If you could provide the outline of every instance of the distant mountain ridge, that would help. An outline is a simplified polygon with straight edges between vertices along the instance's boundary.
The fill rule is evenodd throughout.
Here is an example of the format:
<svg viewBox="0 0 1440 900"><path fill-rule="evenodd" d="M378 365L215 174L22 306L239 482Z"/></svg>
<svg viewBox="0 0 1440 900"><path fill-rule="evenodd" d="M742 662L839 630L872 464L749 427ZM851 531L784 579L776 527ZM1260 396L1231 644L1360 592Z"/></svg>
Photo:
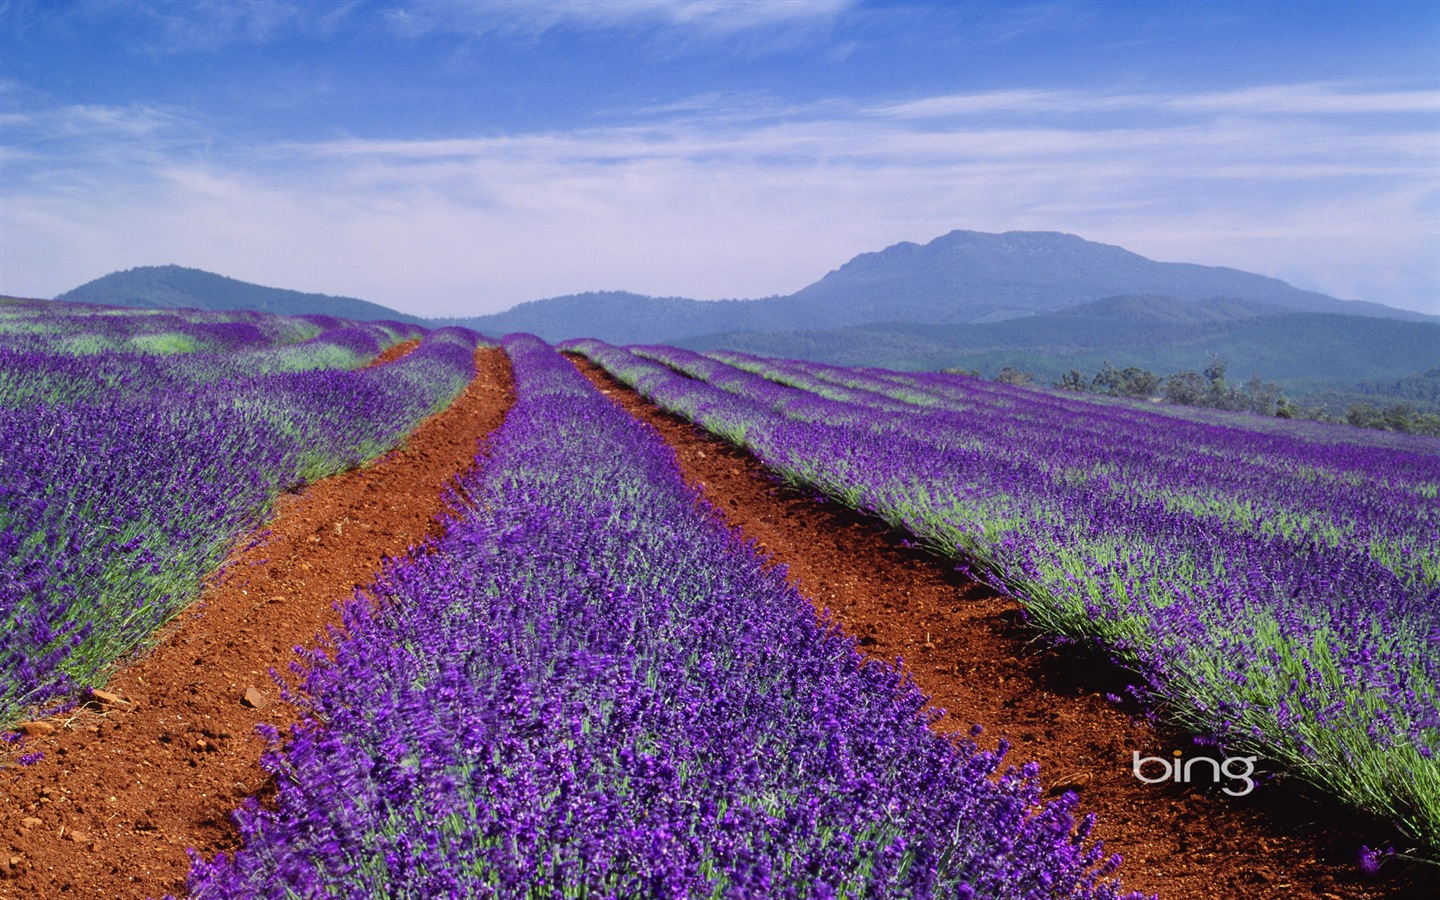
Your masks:
<svg viewBox="0 0 1440 900"><path fill-rule="evenodd" d="M460 324L493 336L523 330L554 342L571 337L596 337L616 344L667 343L700 348L730 347L763 354L905 369L970 367L991 374L1007 364L1051 378L1071 368L1094 369L1103 361L1167 371L1203 368L1212 353L1227 357L1237 375L1255 374L1293 386L1404 378L1440 364L1440 317L1330 297L1236 269L1151 261L1130 251L1057 232L952 232L923 245L905 242L856 257L793 295L750 300L703 301L620 292L595 292L531 301L492 315L425 321L367 301L265 287L179 266L145 267L114 273L61 295L58 300L159 308L247 309L286 314L318 313L359 320L391 319L429 325Z"/></svg>
<svg viewBox="0 0 1440 900"><path fill-rule="evenodd" d="M529 332L553 342L569 337L593 337L617 344L656 343L677 340L684 337L723 331L749 330L755 319L750 307L768 301L746 300L703 301L674 297L657 297L617 291L584 293L524 302L501 313L475 317L436 319L437 324L466 326L486 334ZM770 324L783 329L785 320L777 317Z"/></svg>
<svg viewBox="0 0 1440 900"><path fill-rule="evenodd" d="M1010 232L995 234L955 230L924 245L902 242L877 253L862 254L793 296L815 306L842 302L852 306L864 304L866 314L891 313L889 321L971 322L988 317L1043 313L1110 296L1131 295L1161 295L1194 302L1223 297L1299 310L1351 314L1389 314L1389 307L1343 300L1296 288L1280 280L1230 268L1154 261L1124 249L1057 232ZM886 298L904 298L897 309Z"/></svg>
<svg viewBox="0 0 1440 900"><path fill-rule="evenodd" d="M923 245L903 241L878 252L861 254L793 295L756 300L702 301L613 293L583 294L528 302L501 313L449 321L492 334L525 329L551 341L588 335L615 343L675 342L705 334L812 330L895 322L953 324L996 322L1051 312L1109 297L1164 296L1188 303L1224 299L1249 307L1440 322L1439 318L1362 301L1348 301L1293 287L1283 281L1230 268L1153 261L1124 249L1057 232L1009 232L998 234L956 230Z"/></svg>
<svg viewBox="0 0 1440 900"><path fill-rule="evenodd" d="M1284 314L1291 311L1273 304L1219 297L1197 302L1187 301L1164 295L1111 296L1054 311L1054 316L1084 318L1104 317L1173 324L1195 324L1229 322L1265 316Z"/></svg>
<svg viewBox="0 0 1440 900"><path fill-rule="evenodd" d="M1205 317L1291 310L1426 321L1440 318L1361 301L1346 301L1291 286L1281 280L1229 268L1153 261L1124 249L1057 232L1009 232L998 234L956 230L922 245L903 241L877 252L861 254L792 295L746 300L703 301L620 292L593 292L529 301L496 314L435 320L441 324L461 324L492 335L525 330L552 341L573 337L595 337L619 344L671 342L721 333L809 331L892 322L931 324L993 323L1052 312L1109 298L1166 297L1176 301L1209 303ZM68 301L155 308L249 309L288 314L319 313L360 320L390 319L420 323L426 321L365 300L265 287L194 269L170 265L135 268L101 277L55 298ZM1114 315L1155 315L1159 300L1132 301L1128 309L1112 308Z"/></svg>
<svg viewBox="0 0 1440 900"><path fill-rule="evenodd" d="M948 367L977 370L987 377L1008 366L1032 373L1043 381L1054 381L1072 368L1092 374L1105 362L1147 368L1159 374L1203 369L1215 355L1230 361L1231 374L1239 378L1260 377L1301 393L1374 379L1401 379L1440 364L1440 323L1281 310L1270 311L1225 300L1193 303L1163 296L1108 298L1054 312L999 322L956 324L879 323L838 328L779 332L720 333L681 340L680 345L696 350L733 349L761 355L807 359L841 365L928 371Z"/></svg>
<svg viewBox="0 0 1440 900"><path fill-rule="evenodd" d="M320 314L361 321L391 320L424 325L423 319L363 300L261 286L197 269L167 265L139 267L106 275L56 297L59 301L145 308L193 308L221 311L248 310L285 315Z"/></svg>

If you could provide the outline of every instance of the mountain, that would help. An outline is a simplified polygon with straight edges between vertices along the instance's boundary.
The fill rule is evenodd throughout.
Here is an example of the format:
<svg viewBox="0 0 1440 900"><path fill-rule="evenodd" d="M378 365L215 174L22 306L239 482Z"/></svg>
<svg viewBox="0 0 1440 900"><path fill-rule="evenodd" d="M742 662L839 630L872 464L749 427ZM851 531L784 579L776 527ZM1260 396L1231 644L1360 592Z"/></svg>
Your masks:
<svg viewBox="0 0 1440 900"><path fill-rule="evenodd" d="M1375 379L1399 379L1440 364L1440 322L1417 322L1327 313L1297 312L1228 300L1195 303L1167 297L1113 297L1053 312L999 322L965 325L890 323L785 332L715 334L685 339L680 345L698 350L728 348L763 355L810 359L835 364L921 370L948 367L976 369L989 376L1010 365L1052 382L1071 368L1093 374L1106 360L1120 367L1135 365L1161 374L1189 370L1200 371L1217 355L1228 360L1234 378L1257 376L1298 392Z"/></svg>
<svg viewBox="0 0 1440 900"><path fill-rule="evenodd" d="M779 328L786 328L786 319L767 320L755 314L754 307L770 301L745 300L700 301L673 297L660 298L626 292L588 292L525 302L501 313L475 317L437 319L436 324L465 326L486 334L500 335L515 332L529 332L551 341L577 336L592 337L616 344L664 343L695 335L723 331L751 330L758 320Z"/></svg>
<svg viewBox="0 0 1440 900"><path fill-rule="evenodd" d="M319 313L354 319L391 319L429 324L461 324L492 336L523 330L553 341L576 336L597 337L616 344L675 343L698 348L727 347L771 355L910 369L960 367L992 371L1009 364L1049 378L1073 367L1093 371L1104 360L1165 372L1204 367L1213 353L1229 358L1234 372L1294 384L1404 378L1440 363L1440 319L1376 304L1341 300L1237 269L1152 261L1127 250L1056 232L951 232L923 245L905 242L857 257L793 295L751 300L702 301L619 292L596 292L532 301L494 315L427 322L366 301L263 287L176 265L115 272L60 296L60 300L132 306L259 310L287 314Z"/></svg>
<svg viewBox="0 0 1440 900"><path fill-rule="evenodd" d="M1108 297L1059 310L1053 315L1065 317L1059 321L1111 319L1170 324L1198 324L1228 322L1287 312L1284 308L1272 304L1220 297L1197 302L1186 301L1163 295Z"/></svg>
<svg viewBox="0 0 1440 900"><path fill-rule="evenodd" d="M1011 232L995 234L955 230L924 245L903 242L876 253L862 254L790 298L800 307L856 320L837 324L859 324L863 321L900 321L950 323L990 321L1052 311L1105 297L1128 295L1162 295L1191 302L1223 297L1303 311L1407 317L1403 312L1374 304L1339 300L1319 293L1297 289L1280 280L1223 267L1157 262L1120 248L1057 232Z"/></svg>
<svg viewBox="0 0 1440 900"><path fill-rule="evenodd" d="M261 286L195 269L168 265L135 268L106 275L56 297L60 301L146 308L190 308L222 311L249 310L285 315L320 314L361 321L388 320L424 324L424 320L368 301Z"/></svg>
<svg viewBox="0 0 1440 900"><path fill-rule="evenodd" d="M525 329L549 340L589 335L617 343L673 342L704 334L828 329L887 322L938 324L995 323L1053 312L1110 297L1164 296L1176 301L1193 303L1226 298L1229 312L1214 304L1205 315L1226 315L1242 310L1290 310L1418 321L1440 321L1433 317L1367 302L1342 300L1291 286L1283 281L1230 268L1157 262L1123 249L1056 232L1010 232L998 234L955 230L924 245L904 241L878 252L862 254L792 295L762 299L706 302L615 293L577 295L533 301L498 314L454 321L490 334Z"/></svg>

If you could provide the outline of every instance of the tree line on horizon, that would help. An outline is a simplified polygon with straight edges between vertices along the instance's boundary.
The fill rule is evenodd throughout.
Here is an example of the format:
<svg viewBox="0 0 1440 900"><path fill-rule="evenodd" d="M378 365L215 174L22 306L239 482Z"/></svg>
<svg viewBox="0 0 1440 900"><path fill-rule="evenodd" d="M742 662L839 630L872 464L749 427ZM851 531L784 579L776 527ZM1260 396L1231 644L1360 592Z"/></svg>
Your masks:
<svg viewBox="0 0 1440 900"><path fill-rule="evenodd" d="M1228 362L1216 355L1202 372L1189 370L1162 375L1134 365L1116 369L1107 359L1092 377L1074 367L1048 386L1061 390L1261 415L1347 424L1351 426L1440 437L1440 414L1402 401L1380 404L1362 400L1349 403L1343 414L1337 414L1321 404L1300 404L1286 396L1278 384L1252 376L1241 384L1227 379ZM1402 381L1408 395L1413 393L1421 406L1428 407L1440 400L1440 366ZM994 381L1021 386L1041 385L1033 373L1006 365L996 374ZM943 372L980 378L979 370L949 368Z"/></svg>

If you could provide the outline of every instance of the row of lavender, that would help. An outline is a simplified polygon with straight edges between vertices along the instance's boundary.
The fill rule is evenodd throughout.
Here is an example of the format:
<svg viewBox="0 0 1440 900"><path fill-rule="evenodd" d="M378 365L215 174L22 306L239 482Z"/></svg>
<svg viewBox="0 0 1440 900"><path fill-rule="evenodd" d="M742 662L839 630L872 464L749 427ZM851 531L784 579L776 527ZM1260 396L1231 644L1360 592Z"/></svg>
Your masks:
<svg viewBox="0 0 1440 900"><path fill-rule="evenodd" d="M397 341L420 338L424 329L396 322L355 323L320 315L289 317L250 312L142 310L40 301L0 302L0 406L16 406L33 402L59 404L206 384L219 379L253 377L281 372L357 368Z"/></svg>
<svg viewBox="0 0 1440 900"><path fill-rule="evenodd" d="M1440 560L1435 539L1440 530L1440 504L1436 504L1438 446L1432 438L1360 431L1338 426L1221 413L1219 421L1192 421L1120 404L1107 405L1005 385L947 376L854 370L802 362L766 360L734 352L717 352L713 359L771 381L867 408L911 413L884 426L917 437L1009 456L1068 485L1083 482L1109 490L1111 501L1138 494L1173 511L1193 514L1257 536L1320 542L1332 548L1363 547L1382 565L1414 584L1440 585ZM641 355L683 367L699 356L670 360L671 348L638 349Z"/></svg>
<svg viewBox="0 0 1440 900"><path fill-rule="evenodd" d="M1289 434L1246 429L1238 416L1225 425L1198 423L963 378L845 369L724 354L707 357L672 348L640 348L634 353L587 340L573 346L654 402L746 447L783 476L892 521L943 553L965 559L1017 593L1042 629L1105 646L1145 675L1150 696L1184 724L1238 752L1251 752L1355 805L1389 816L1433 850L1440 845L1440 568L1440 444L1422 439L1367 447L1305 426Z"/></svg>
<svg viewBox="0 0 1440 900"><path fill-rule="evenodd" d="M291 486L364 463L396 445L423 417L449 403L473 375L475 334L458 330L431 332L419 348L395 364L356 369L396 341L421 336L411 327L235 314L124 311L31 302L0 307L0 671L0 727L103 680L117 659L143 645L156 629L197 596L202 578L219 566L235 537L262 520L275 496Z"/></svg>
<svg viewBox="0 0 1440 900"><path fill-rule="evenodd" d="M391 568L374 591L350 604L332 646L311 654L298 701L309 716L265 762L280 782L274 810L251 805L239 814L245 846L235 857L196 862L190 890L195 898L319 896L680 897L1114 897L1113 868L1072 815L1074 795L1041 806L1033 765L1000 773L1002 758L935 735L927 726L924 697L887 665L870 663L683 484L674 456L657 435L603 398L551 349L531 336L510 336L518 400L459 495L464 514L431 549Z"/></svg>

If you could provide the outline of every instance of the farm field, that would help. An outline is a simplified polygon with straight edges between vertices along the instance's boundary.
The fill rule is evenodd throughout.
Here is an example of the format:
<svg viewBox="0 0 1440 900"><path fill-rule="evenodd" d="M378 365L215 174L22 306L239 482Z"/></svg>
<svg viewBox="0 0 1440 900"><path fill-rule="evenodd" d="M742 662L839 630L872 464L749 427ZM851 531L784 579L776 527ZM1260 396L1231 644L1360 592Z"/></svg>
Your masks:
<svg viewBox="0 0 1440 900"><path fill-rule="evenodd" d="M119 659L143 646L155 630L194 598L202 579L221 563L231 541L258 523L284 489L361 465L396 445L423 417L447 405L472 377L476 335L456 329L431 332L398 364L360 369L384 349L421 334L410 326L347 323L332 319L110 311L53 304L10 303L0 308L0 454L4 467L0 538L6 563L0 581L0 724L14 724L23 712L99 684Z"/></svg>
<svg viewBox="0 0 1440 900"><path fill-rule="evenodd" d="M1028 618L1053 635L1099 647L1135 670L1142 683L1130 694L1233 753L1249 752L1355 806L1397 820L1412 840L1434 851L1440 781L1437 763L1436 576L1440 470L1435 441L1393 435L1377 438L1309 425L1279 429L1266 419L1247 431L1239 418L1218 427L955 377L861 371L719 353L706 356L666 347L618 349L592 341L569 342L654 402L751 451L785 479L881 517L1022 599Z"/></svg>
<svg viewBox="0 0 1440 900"><path fill-rule="evenodd" d="M1273 785L1246 798L1228 798L1218 790L1141 784L1116 759L1127 760L1133 747L1163 757L1175 749L1196 750L1188 733L1105 698L1135 683L1134 675L1097 653L1039 641L1014 599L972 580L882 521L785 484L747 452L675 415L662 412L597 367L582 363L594 382L634 414L658 428L676 449L687 477L734 524L788 569L788 575L817 605L827 607L872 657L891 660L898 656L933 704L951 712L935 726L942 731L967 731L972 721L986 722L986 739L1010 739L1016 753L1039 761L1047 791L1080 790L1085 807L1100 816L1095 833L1126 860L1121 868L1127 887L1171 898L1334 896L1407 896L1425 881L1425 872L1387 868L1379 881L1355 865L1356 846L1395 840L1384 823L1350 815L1314 794Z"/></svg>
<svg viewBox="0 0 1440 900"><path fill-rule="evenodd" d="M1436 804L1436 540L1437 443L1179 421L1159 453L1152 413L1118 408L1083 414L1053 397L961 381L585 342L570 345L652 400L524 335L495 348L470 332L256 317L1 306L0 410L14 435L1 459L12 567L7 596L10 723L49 710L0 762L0 826L13 836L0 896L298 895L499 896L1124 896L1406 896L1431 871L1380 854L1378 874L1360 871L1359 843L1432 855ZM143 456L141 439L85 445L90 456L144 473L176 460L165 505L95 465L43 506L30 499L75 464L23 452L47 424L114 432L132 420L173 427L179 451ZM1263 760L1254 796L1136 781L1126 769L1130 751L1159 756L1185 742L1185 728ZM1178 575L1156 569L1198 532L1188 515L1219 536ZM1209 453L1213 478L1175 492L1183 459ZM58 554L63 521L109 522ZM1262 473L1226 467L1223 428ZM1043 493L1023 467L1038 465L1077 498ZM145 555L146 575L125 582L115 551ZM1047 424L1060 420L1069 464L1057 466ZM285 693L263 673L286 667L305 646ZM1288 593L1284 616L1258 588L1274 582ZM1093 432L1132 437L1109 456ZM229 511L197 520L203 502ZM706 436L658 406L724 437Z"/></svg>

